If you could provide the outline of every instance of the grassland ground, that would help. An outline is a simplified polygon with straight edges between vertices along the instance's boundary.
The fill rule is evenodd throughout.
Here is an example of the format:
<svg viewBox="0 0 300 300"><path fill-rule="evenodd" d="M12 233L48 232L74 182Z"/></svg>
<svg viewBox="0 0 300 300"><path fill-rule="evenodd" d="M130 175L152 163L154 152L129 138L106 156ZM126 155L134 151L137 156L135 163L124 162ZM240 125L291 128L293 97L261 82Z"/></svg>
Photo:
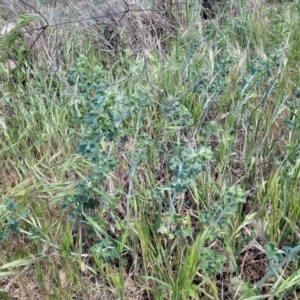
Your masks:
<svg viewBox="0 0 300 300"><path fill-rule="evenodd" d="M180 2L168 0L138 1L27 1L3 0L0 4L0 88L0 299L167 299L171 300L202 299L300 299L299 249L300 177L299 109L300 105L300 27L299 2L244 0L216 1L204 20L201 1Z"/></svg>

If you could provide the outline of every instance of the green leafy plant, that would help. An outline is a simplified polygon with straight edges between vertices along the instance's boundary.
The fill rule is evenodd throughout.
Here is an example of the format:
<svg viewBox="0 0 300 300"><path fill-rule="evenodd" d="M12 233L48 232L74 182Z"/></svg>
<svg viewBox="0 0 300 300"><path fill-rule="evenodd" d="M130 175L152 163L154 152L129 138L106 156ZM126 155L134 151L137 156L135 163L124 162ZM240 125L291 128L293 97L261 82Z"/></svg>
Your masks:
<svg viewBox="0 0 300 300"><path fill-rule="evenodd" d="M245 203L246 200L245 193L240 186L231 186L226 193L223 201L214 202L212 206L207 210L203 212L200 216L200 221L206 228L210 228L210 240L214 240L219 233L224 231L228 226L228 217L235 217L237 212L238 207L240 203Z"/></svg>
<svg viewBox="0 0 300 300"><path fill-rule="evenodd" d="M110 173L115 169L116 165L114 154L109 147L109 143L115 142L118 143L127 132L122 129L122 123L130 119L132 115L132 111L131 104L127 99L116 96L107 95L108 83L104 78L105 70L99 66L94 67L91 71L86 57L81 56L74 68L69 71L69 83L77 89L82 97L82 102L74 107L78 114L77 122L81 124L82 132L81 141L79 142L78 151L82 156L90 160L94 167L94 173L87 178L88 182L77 185L77 194L71 197L67 197L64 202L62 207L65 212L71 208L71 217L73 220L75 216L79 216L88 209L92 210L100 207L99 198L103 200L104 206L103 208L112 215L111 202L114 197L109 195L104 188L104 184Z"/></svg>
<svg viewBox="0 0 300 300"><path fill-rule="evenodd" d="M267 256L270 262L270 264L268 272L264 275L262 279L254 285L254 289L260 291L268 279L273 277L277 277L277 279L280 279L282 275L280 273L281 268L282 268L289 262L294 261L299 261L299 257L300 258L298 254L300 250L300 245L297 246L293 248L291 247L284 247L283 250L279 250L275 245L274 243L270 243L265 246Z"/></svg>
<svg viewBox="0 0 300 300"><path fill-rule="evenodd" d="M96 236L99 240L90 247L90 251L94 254L95 258L108 262L112 262L120 257L119 245L118 241L114 238L116 231L124 233L126 231L119 216L115 213L115 209L119 203L119 197L123 192L122 187L115 189L113 193L107 191L107 181L117 168L116 157L118 155L111 146L114 145L120 150L128 135L131 136L131 126L123 126L125 122L129 123L131 119L136 112L136 103L132 102L125 97L115 96L109 92L109 83L104 79L106 72L102 67L96 66L91 69L86 57L80 56L78 63L69 71L69 84L79 91L81 98L78 104L74 106L77 116L76 122L80 124L81 128L81 138L78 148L78 152L85 158L89 160L94 167L94 172L88 176L86 181L77 185L75 194L66 196L62 204L62 210L68 212L70 221L83 222L90 227L89 234ZM137 167L143 156L143 150L134 150L133 155L134 159L131 163L131 170L128 175L131 179ZM108 213L111 223L108 227L103 217ZM127 208L127 216L129 215L130 205L128 199ZM148 139L144 136L140 138L147 143ZM141 148L145 143L140 143Z"/></svg>
<svg viewBox="0 0 300 300"><path fill-rule="evenodd" d="M16 214L16 209L17 211L18 206L14 200L12 199L8 199L5 204L0 204L0 242L3 242L7 240L10 234L16 235L20 232L21 224L19 219Z"/></svg>

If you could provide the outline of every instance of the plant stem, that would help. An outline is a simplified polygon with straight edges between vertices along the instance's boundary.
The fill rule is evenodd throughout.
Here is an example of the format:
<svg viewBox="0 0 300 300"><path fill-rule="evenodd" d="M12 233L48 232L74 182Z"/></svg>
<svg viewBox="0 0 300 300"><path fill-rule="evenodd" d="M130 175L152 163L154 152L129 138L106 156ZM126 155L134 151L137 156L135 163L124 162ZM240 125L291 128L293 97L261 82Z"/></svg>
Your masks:
<svg viewBox="0 0 300 300"><path fill-rule="evenodd" d="M298 245L289 252L286 256L275 268L275 270L270 271L266 274L265 275L258 283L254 285L254 289L260 291L263 285L267 280L275 275L274 273L281 268L287 263L290 261L291 257L299 251L300 251L300 245Z"/></svg>

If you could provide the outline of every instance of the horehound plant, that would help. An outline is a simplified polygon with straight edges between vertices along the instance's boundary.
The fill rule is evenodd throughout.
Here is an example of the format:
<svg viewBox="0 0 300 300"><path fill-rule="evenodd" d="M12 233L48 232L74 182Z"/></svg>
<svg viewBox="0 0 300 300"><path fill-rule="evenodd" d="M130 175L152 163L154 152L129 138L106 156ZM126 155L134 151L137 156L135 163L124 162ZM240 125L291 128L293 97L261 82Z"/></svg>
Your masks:
<svg viewBox="0 0 300 300"><path fill-rule="evenodd" d="M17 215L15 211L16 211L18 207L16 203L13 199L10 199L5 202L6 203L0 204L0 242L4 242L7 241L10 234L16 236L20 231L21 226L20 219ZM21 212L21 216L25 214L25 212Z"/></svg>
<svg viewBox="0 0 300 300"><path fill-rule="evenodd" d="M91 71L87 58L82 56L71 71L69 77L69 83L77 88L82 98L82 102L74 107L80 114L79 121L82 125L82 139L79 145L79 152L85 157L90 159L95 168L94 174L89 176L86 183L79 184L77 196L66 197L62 207L64 211L70 211L71 220L88 224L91 230L97 237L99 241L90 248L96 260L109 262L118 261L122 265L127 264L128 260L121 259L122 255L134 252L133 246L138 236L132 235L130 239L128 230L135 232L135 219L138 212L134 210L135 204L131 201L133 189L141 179L140 169L144 167L145 154L155 145L150 135L146 137L144 133L139 134L139 129L144 128L143 122L148 122L147 118L142 118L143 112L147 107L146 103L141 104L135 99L134 103L120 97L109 94L109 84L104 80L105 70L100 67L94 67ZM166 156L159 148L151 150L161 155L168 163L170 171L169 179L162 185L155 184L147 193L152 193L158 203L158 209L155 227L161 238L167 237L168 243L176 245L180 240L194 239L194 231L189 217L177 212L178 200L191 191L196 190L200 174L210 172L214 161L214 152L207 146L189 146L182 142L181 132L193 123L193 118L182 104L172 102L170 107L162 106L161 111L170 129L175 128L169 132L175 139L175 146ZM175 299L181 295L183 287L189 285L191 290L195 289L192 283L197 273L199 268L211 276L221 272L227 259L224 254L207 246L206 243L222 236L227 231L228 219L236 215L238 206L245 201L245 195L241 187L235 186L229 189L220 202L216 202L200 216L199 221L203 226L204 230L200 237L192 243L192 248L185 251L190 252L191 259L195 259L192 254L196 246L201 247L200 256L188 277L186 266L178 275L178 281L171 288ZM112 175L117 169L117 160L119 165L124 165L115 149L122 152L124 140L128 139L133 132L132 140L134 148L124 153L131 161L126 161L130 169L126 172L128 177L128 184L127 193L122 188L110 193L107 183ZM126 214L120 217L118 210L119 203L116 198L124 194L126 201ZM112 231L106 226L103 217L108 214ZM216 129L216 125L210 124L205 135ZM163 140L157 139L156 145L163 145ZM125 236L128 241L133 240L129 244L125 245ZM132 121L136 122L136 127L131 128ZM157 135L155 125L152 134ZM121 239L115 239L116 233ZM145 278L156 280L150 276Z"/></svg>

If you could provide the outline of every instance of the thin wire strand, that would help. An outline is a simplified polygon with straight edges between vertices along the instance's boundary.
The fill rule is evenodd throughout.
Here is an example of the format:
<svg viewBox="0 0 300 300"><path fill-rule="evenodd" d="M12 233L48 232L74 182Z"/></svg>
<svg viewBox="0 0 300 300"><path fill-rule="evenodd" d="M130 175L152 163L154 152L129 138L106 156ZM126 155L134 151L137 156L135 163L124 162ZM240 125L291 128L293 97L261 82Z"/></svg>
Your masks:
<svg viewBox="0 0 300 300"><path fill-rule="evenodd" d="M46 29L55 27L57 28L60 26L82 22L86 21L90 21L109 17L109 13L102 14L93 16L86 18L81 18L73 20L63 22L59 23L50 24L46 18L36 9L22 0L19 0L20 2L34 10L35 12L43 18L46 24L38 27L26 30L21 31L14 34L23 34L31 32L36 31L42 30L44 32ZM152 9L131 9L128 4L127 4L126 9L120 12L118 12L114 13L115 16L120 15L122 16L119 20L119 23L122 18L123 18L125 14L132 12L152 12L165 13L170 11L170 10L174 11L178 11L186 9L186 7L180 8L176 8L172 9L172 7L176 4L171 4L168 8L164 10ZM191 4L187 4L186 2L182 2L175 5L181 4L185 4L189 7L190 7L194 6ZM0 36L0 40L5 38L5 36L1 37ZM56 5L56 0L55 2L55 7ZM126 1L124 2L127 3Z"/></svg>

